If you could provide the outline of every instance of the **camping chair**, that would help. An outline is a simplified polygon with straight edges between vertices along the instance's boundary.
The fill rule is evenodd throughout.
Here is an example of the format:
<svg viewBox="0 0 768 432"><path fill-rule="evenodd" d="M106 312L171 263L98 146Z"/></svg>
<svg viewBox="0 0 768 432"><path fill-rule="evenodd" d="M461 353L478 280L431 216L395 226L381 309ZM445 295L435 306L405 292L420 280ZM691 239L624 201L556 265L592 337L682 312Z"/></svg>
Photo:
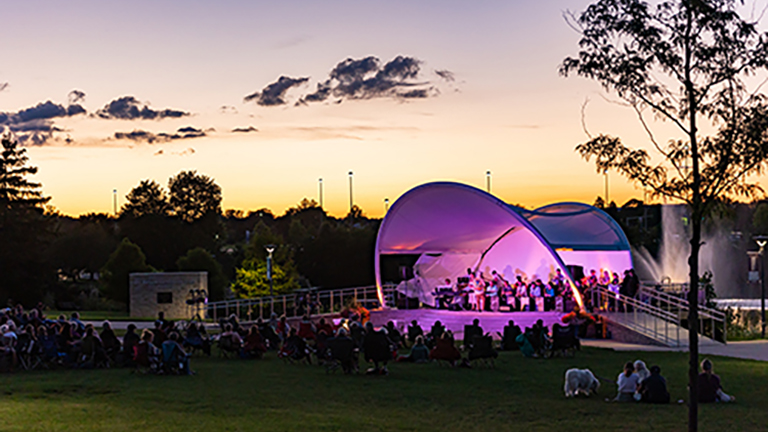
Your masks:
<svg viewBox="0 0 768 432"><path fill-rule="evenodd" d="M173 344L165 343L161 345L162 351L162 370L165 375L180 375L184 372L184 363L189 355L182 355L178 350L177 345Z"/></svg>
<svg viewBox="0 0 768 432"><path fill-rule="evenodd" d="M520 327L516 325L512 326L506 325L503 330L503 334L501 340L501 349L506 351L509 350L519 350L519 346L516 340L517 336L521 334Z"/></svg>
<svg viewBox="0 0 768 432"><path fill-rule="evenodd" d="M472 325L465 325L464 328L463 346L465 351L470 351L474 342L476 336L483 336L482 328L478 326Z"/></svg>
<svg viewBox="0 0 768 432"><path fill-rule="evenodd" d="M325 365L326 369L326 373L333 372L341 367L345 374L349 374L353 372L358 373L358 352L352 339L347 337L336 337L327 340L327 360Z"/></svg>
<svg viewBox="0 0 768 432"><path fill-rule="evenodd" d="M372 371L376 372L382 371L379 367L379 363L383 363L385 368L387 363L393 358L392 353L392 348L386 334L382 331L374 331L365 335L365 338L363 344L364 357L367 362L373 362L375 367Z"/></svg>
<svg viewBox="0 0 768 432"><path fill-rule="evenodd" d="M143 373L141 374L151 373L155 374L159 372L160 368L160 359L155 354L150 352L148 343L140 343L134 346L134 354L133 359L135 367L132 373Z"/></svg>
<svg viewBox="0 0 768 432"><path fill-rule="evenodd" d="M39 344L26 333L21 333L18 337L16 344L16 351L19 364L24 370L32 370L38 367L42 362Z"/></svg>
<svg viewBox="0 0 768 432"><path fill-rule="evenodd" d="M549 357L551 357L558 353L564 357L569 356L575 356L575 351L580 349L580 342L578 338L578 327L574 325L562 326L558 324L553 325L552 345L549 351Z"/></svg>
<svg viewBox="0 0 768 432"><path fill-rule="evenodd" d="M218 345L220 356L226 358L235 357L239 356L239 353L241 348L237 342L230 336L223 336L218 338Z"/></svg>
<svg viewBox="0 0 768 432"><path fill-rule="evenodd" d="M287 363L306 362L307 364L311 364L311 350L307 345L305 340L297 336L295 337L289 337L283 345L278 353L278 358L282 359Z"/></svg>
<svg viewBox="0 0 768 432"><path fill-rule="evenodd" d="M468 360L471 362L479 362L491 368L495 367L495 360L498 356L498 352L493 347L493 342L491 336L475 335L471 348L468 355Z"/></svg>

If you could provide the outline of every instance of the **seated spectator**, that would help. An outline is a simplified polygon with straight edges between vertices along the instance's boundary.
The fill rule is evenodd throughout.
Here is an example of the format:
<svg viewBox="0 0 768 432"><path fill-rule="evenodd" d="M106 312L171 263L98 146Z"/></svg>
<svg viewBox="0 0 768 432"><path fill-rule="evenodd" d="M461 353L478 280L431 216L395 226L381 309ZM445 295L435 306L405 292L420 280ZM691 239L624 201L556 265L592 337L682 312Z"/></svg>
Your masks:
<svg viewBox="0 0 768 432"><path fill-rule="evenodd" d="M428 337L430 342L431 340L431 346L436 341L441 338L445 330L445 328L440 320L436 320L430 330Z"/></svg>
<svg viewBox="0 0 768 432"><path fill-rule="evenodd" d="M639 389L639 392L641 396L641 402L645 403L662 404L668 404L670 401L670 395L667 390L666 381L660 374L661 370L659 366L653 365L650 369L650 375L641 381Z"/></svg>
<svg viewBox="0 0 768 432"><path fill-rule="evenodd" d="M221 350L225 352L236 353L240 353L243 343L241 336L237 332L233 330L233 325L227 322L224 326L224 332L220 335L219 340L219 346Z"/></svg>
<svg viewBox="0 0 768 432"><path fill-rule="evenodd" d="M155 371L159 370L160 364L160 350L153 344L154 334L148 329L143 329L140 342L134 347L134 355L133 360L136 365L142 367Z"/></svg>
<svg viewBox="0 0 768 432"><path fill-rule="evenodd" d="M407 355L400 356L397 358L397 362L403 362L424 363L428 362L430 358L430 351L424 343L423 336L418 336L409 354Z"/></svg>
<svg viewBox="0 0 768 432"><path fill-rule="evenodd" d="M365 356L365 360L374 363L374 368L368 370L367 374L373 374L388 375L387 362L392 359L392 353L389 340L385 331L375 331L371 322L366 323L365 335L362 348Z"/></svg>
<svg viewBox="0 0 768 432"><path fill-rule="evenodd" d="M308 351L306 342L303 338L299 337L296 329L291 327L289 335L285 340L278 356L282 358L288 358L295 361L306 359L311 364L311 358Z"/></svg>
<svg viewBox="0 0 768 432"><path fill-rule="evenodd" d="M127 327L126 333L123 338L123 353L124 361L128 364L133 363L134 354L136 345L140 342L140 338L138 334L136 334L136 324L130 323Z"/></svg>
<svg viewBox="0 0 768 432"><path fill-rule="evenodd" d="M316 329L318 333L321 331L325 331L326 335L331 336L329 335L333 335L334 331L334 330L333 326L326 321L325 318L320 318Z"/></svg>
<svg viewBox="0 0 768 432"><path fill-rule="evenodd" d="M395 326L393 321L389 321L385 326L389 339L392 343L394 345L395 349L399 349L403 345L402 340L402 336L399 330Z"/></svg>
<svg viewBox="0 0 768 432"><path fill-rule="evenodd" d="M200 322L199 326L194 322L190 322L186 329L186 334L182 346L190 348L193 350L201 350L204 354L209 355L211 354L210 344L210 340L201 333L200 328L204 328L204 324Z"/></svg>
<svg viewBox="0 0 768 432"><path fill-rule="evenodd" d="M85 330L85 334L82 339L81 344L81 353L82 367L91 368L100 366L106 361L106 354L101 340L92 325L88 324Z"/></svg>
<svg viewBox="0 0 768 432"><path fill-rule="evenodd" d="M618 392L614 401L623 402L635 402L634 395L638 387L639 381L639 377L634 370L634 366L632 362L627 362L624 367L624 371L619 375L617 380Z"/></svg>
<svg viewBox="0 0 768 432"><path fill-rule="evenodd" d="M503 330L503 334L501 338L501 348L504 350L514 350L519 349L516 340L517 336L519 336L521 332L520 327L516 325L513 320L509 320L508 325L505 326Z"/></svg>
<svg viewBox="0 0 768 432"><path fill-rule="evenodd" d="M446 331L441 338L436 341L435 346L430 352L429 355L430 359L447 362L453 366L455 366L457 361L461 360L461 354L455 345L455 343L451 335Z"/></svg>
<svg viewBox="0 0 768 432"><path fill-rule="evenodd" d="M244 357L261 358L267 349L260 334L257 326L252 326L249 331L244 341L242 351Z"/></svg>
<svg viewBox="0 0 768 432"><path fill-rule="evenodd" d="M84 334L85 328L85 324L80 320L80 316L78 312L72 312L70 321L75 327L75 329L78 334Z"/></svg>
<svg viewBox="0 0 768 432"><path fill-rule="evenodd" d="M638 384L642 384L643 380L650 376L650 373L645 363L641 360L635 360L634 365L635 373L639 376ZM642 396L640 395L639 387L634 396L636 401L640 401Z"/></svg>
<svg viewBox="0 0 768 432"><path fill-rule="evenodd" d="M413 345L415 342L416 337L421 336L424 334L422 329L418 323L417 320L413 320L407 328L407 341Z"/></svg>
<svg viewBox="0 0 768 432"><path fill-rule="evenodd" d="M698 380L698 387L699 403L725 402L735 402L736 398L733 396L727 394L722 390L720 377L713 372L713 363L708 359L702 360L701 367L702 371L699 375Z"/></svg>
<svg viewBox="0 0 768 432"><path fill-rule="evenodd" d="M162 343L163 362L165 366L166 372L174 371L177 367L181 374L188 375L192 375L193 373L190 368L189 359L189 355L178 342L179 336L176 331L170 333L169 338Z"/></svg>
<svg viewBox="0 0 768 432"><path fill-rule="evenodd" d="M314 325L311 321L308 315L304 315L299 325L298 332L298 336L306 340L315 340L315 334L316 330Z"/></svg>
<svg viewBox="0 0 768 432"><path fill-rule="evenodd" d="M114 332L109 321L104 321L102 325L102 330L100 334L100 338L104 349L107 356L114 361L117 355L122 347L122 345L117 337Z"/></svg>
<svg viewBox="0 0 768 432"><path fill-rule="evenodd" d="M154 324L154 329L152 330L153 336L153 340L156 345L161 345L167 338L167 334L163 327L163 323L168 321L163 321L157 320Z"/></svg>

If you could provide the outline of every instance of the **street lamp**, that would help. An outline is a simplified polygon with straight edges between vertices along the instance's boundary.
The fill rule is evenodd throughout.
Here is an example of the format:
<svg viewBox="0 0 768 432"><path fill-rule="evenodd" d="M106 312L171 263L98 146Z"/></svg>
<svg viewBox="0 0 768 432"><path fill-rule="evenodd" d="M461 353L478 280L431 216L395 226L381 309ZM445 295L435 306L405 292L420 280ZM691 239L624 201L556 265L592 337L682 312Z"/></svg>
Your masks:
<svg viewBox="0 0 768 432"><path fill-rule="evenodd" d="M265 246L266 251L268 252L267 261L267 276L269 284L270 290L270 297L274 296L273 295L273 286L272 269L272 265L273 253L275 249L275 245L271 244Z"/></svg>
<svg viewBox="0 0 768 432"><path fill-rule="evenodd" d="M389 200L388 198L384 198L384 203L385 215L388 211L389 205Z"/></svg>
<svg viewBox="0 0 768 432"><path fill-rule="evenodd" d="M491 191L491 172L489 169L486 173L487 187L487 192L490 193Z"/></svg>
<svg viewBox="0 0 768 432"><path fill-rule="evenodd" d="M117 189L113 189L113 212L116 217L117 215Z"/></svg>
<svg viewBox="0 0 768 432"><path fill-rule="evenodd" d="M319 203L321 210L323 207L323 179L321 178L319 178Z"/></svg>
<svg viewBox="0 0 768 432"><path fill-rule="evenodd" d="M353 202L353 172L349 170L348 176L349 174L349 201L350 213L352 212Z"/></svg>
<svg viewBox="0 0 768 432"><path fill-rule="evenodd" d="M764 248L768 242L768 236L759 235L753 237L759 247L760 264L761 296L761 337L765 338L766 323L765 318L765 288L764 269L765 265L764 256Z"/></svg>
<svg viewBox="0 0 768 432"><path fill-rule="evenodd" d="M605 207L608 208L609 202L609 194L608 171L606 168L603 173L605 178Z"/></svg>

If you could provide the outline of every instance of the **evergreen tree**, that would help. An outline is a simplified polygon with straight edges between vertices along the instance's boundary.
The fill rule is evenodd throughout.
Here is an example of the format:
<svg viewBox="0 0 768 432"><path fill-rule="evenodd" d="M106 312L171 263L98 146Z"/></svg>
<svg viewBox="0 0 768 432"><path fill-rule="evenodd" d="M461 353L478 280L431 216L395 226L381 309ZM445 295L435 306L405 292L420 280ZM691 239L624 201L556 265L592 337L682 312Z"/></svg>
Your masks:
<svg viewBox="0 0 768 432"><path fill-rule="evenodd" d="M102 281L105 285L107 296L113 300L127 304L129 300L129 274L136 272L149 272L154 269L147 265L145 255L137 245L131 242L128 238L124 238L112 254L107 262L101 271L101 277Z"/></svg>

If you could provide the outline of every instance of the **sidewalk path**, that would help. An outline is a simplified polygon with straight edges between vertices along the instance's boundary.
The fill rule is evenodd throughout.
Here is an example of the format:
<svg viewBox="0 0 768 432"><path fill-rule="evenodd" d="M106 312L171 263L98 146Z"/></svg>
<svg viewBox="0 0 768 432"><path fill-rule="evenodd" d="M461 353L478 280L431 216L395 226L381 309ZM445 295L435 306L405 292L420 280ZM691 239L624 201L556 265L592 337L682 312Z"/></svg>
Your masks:
<svg viewBox="0 0 768 432"><path fill-rule="evenodd" d="M699 346L700 354L714 355L721 356L762 361L768 361L768 340L756 340L752 341L744 341L730 342L726 344L707 344ZM658 351L681 352L688 352L687 347L679 348L672 348L666 347L623 343L610 340L582 340L581 345L596 348L611 349L617 351Z"/></svg>

